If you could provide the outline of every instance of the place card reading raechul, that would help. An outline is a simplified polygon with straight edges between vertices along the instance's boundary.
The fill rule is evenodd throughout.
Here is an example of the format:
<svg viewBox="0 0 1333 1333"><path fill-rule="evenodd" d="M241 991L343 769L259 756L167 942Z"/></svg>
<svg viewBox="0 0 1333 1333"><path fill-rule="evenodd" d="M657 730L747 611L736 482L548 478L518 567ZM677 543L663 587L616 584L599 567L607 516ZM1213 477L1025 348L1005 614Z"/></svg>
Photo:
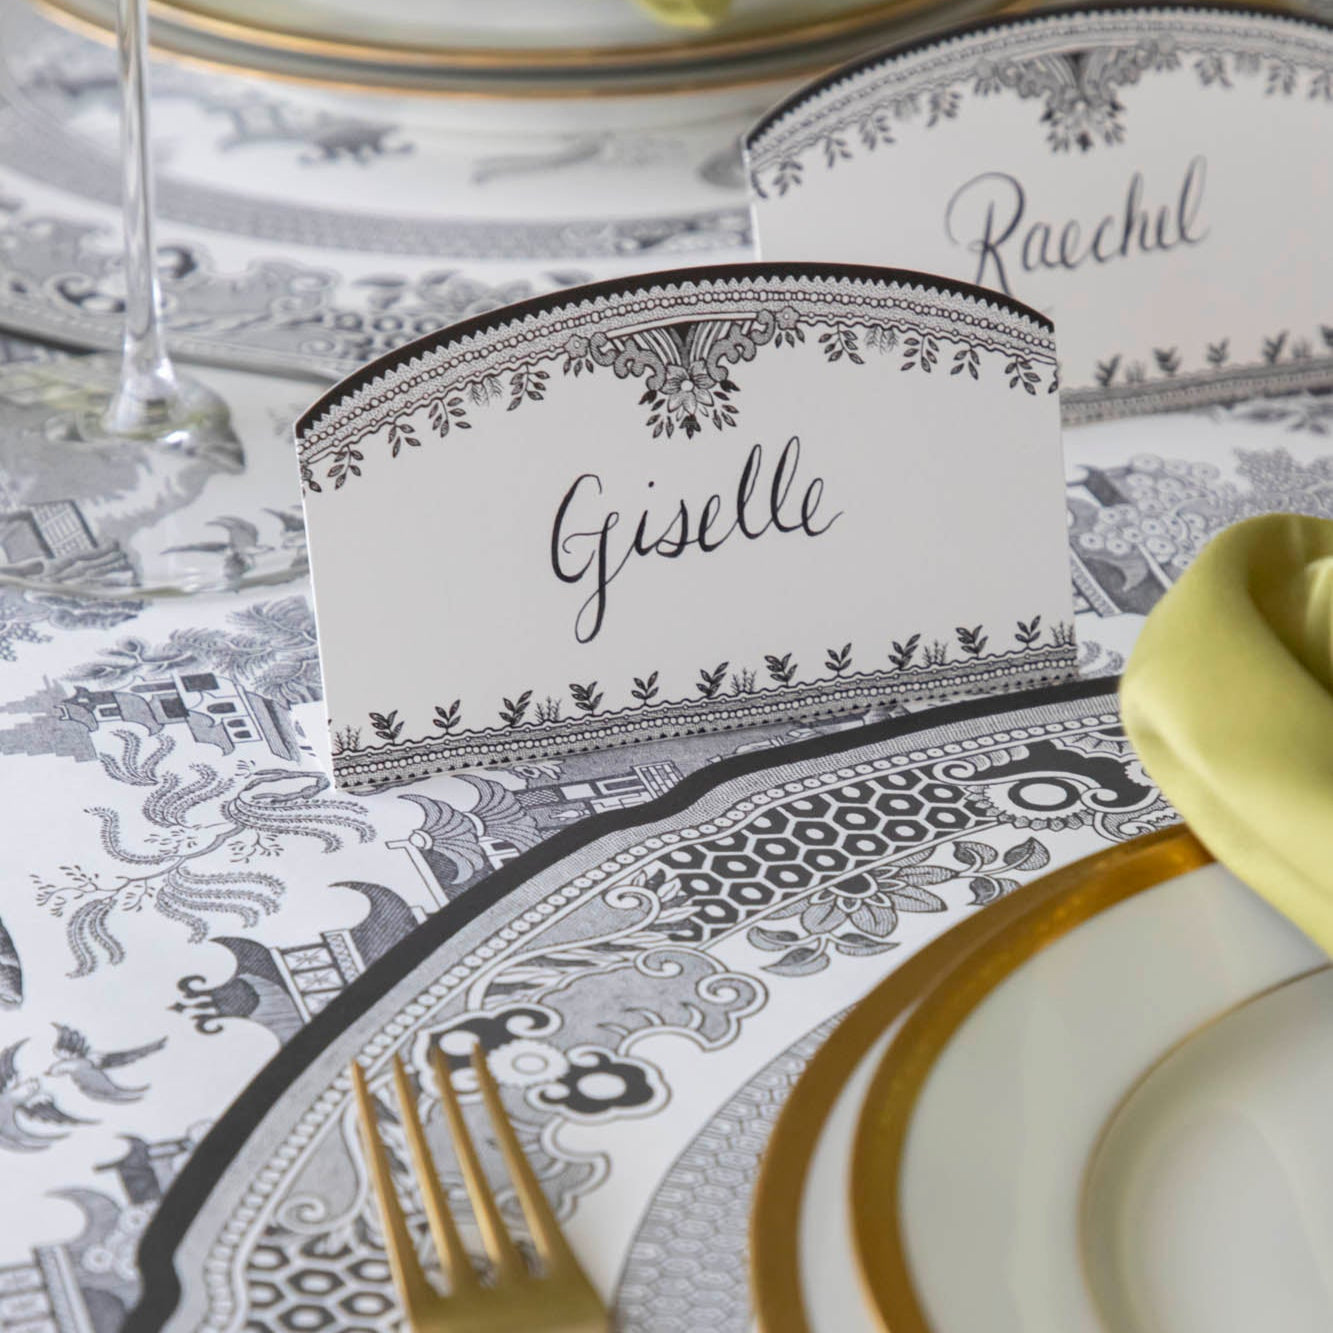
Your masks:
<svg viewBox="0 0 1333 1333"><path fill-rule="evenodd" d="M1065 420L1074 421L1333 386L1333 269L1326 259L1333 219L1333 27L1315 18L1240 8L1106 5L1003 19L894 49L832 73L790 98L752 130L746 147L760 252L764 259L902 263L1002 291L1034 306L1058 321Z"/></svg>

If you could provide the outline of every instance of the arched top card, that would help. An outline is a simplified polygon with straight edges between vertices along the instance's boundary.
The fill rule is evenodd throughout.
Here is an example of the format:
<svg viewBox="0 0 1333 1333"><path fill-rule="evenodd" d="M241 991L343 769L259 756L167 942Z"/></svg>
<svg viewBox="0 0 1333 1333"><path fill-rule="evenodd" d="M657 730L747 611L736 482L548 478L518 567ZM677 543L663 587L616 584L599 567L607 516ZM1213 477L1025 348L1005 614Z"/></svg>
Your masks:
<svg viewBox="0 0 1333 1333"><path fill-rule="evenodd" d="M503 764L693 732L856 712L880 703L989 692L1064 677L1074 665L1055 358L1050 323L1012 300L920 274L845 266L739 265L601 284L503 309L424 340L379 361L327 394L297 425L335 773L342 786L364 789L449 769Z"/></svg>
<svg viewBox="0 0 1333 1333"><path fill-rule="evenodd" d="M997 21L887 53L830 75L783 104L750 134L747 149L761 255L767 260L814 259L905 263L1013 294L1058 320L1066 419L1085 419L1333 384L1333 268L1327 259L1333 221L1333 27L1314 19L1244 8L1104 7Z"/></svg>

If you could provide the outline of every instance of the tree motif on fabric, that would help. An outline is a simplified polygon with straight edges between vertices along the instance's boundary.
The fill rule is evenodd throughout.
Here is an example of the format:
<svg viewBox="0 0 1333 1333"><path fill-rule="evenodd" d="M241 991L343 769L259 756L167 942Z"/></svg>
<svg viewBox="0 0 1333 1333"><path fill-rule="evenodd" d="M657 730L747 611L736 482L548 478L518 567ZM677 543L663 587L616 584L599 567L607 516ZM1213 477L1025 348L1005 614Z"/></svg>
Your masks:
<svg viewBox="0 0 1333 1333"><path fill-rule="evenodd" d="M76 978L125 961L127 952L114 927L118 917L150 910L182 924L192 943L204 940L216 915L231 915L250 928L281 905L287 886L279 876L257 869L257 864L280 855L291 838L313 839L328 853L339 851L349 838L365 843L375 835L362 806L350 801L323 797L330 784L322 774L286 768L259 768L244 760L230 776L205 763L191 763L192 780L162 768L176 747L173 738L159 734L148 748L140 736L126 729L114 732L123 745L120 757L102 757L107 774L119 782L150 789L140 811L152 829L136 847L127 841L120 811L105 806L88 809L100 826L103 851L132 870L114 874L67 864L50 876L32 875L38 903L64 922Z"/></svg>

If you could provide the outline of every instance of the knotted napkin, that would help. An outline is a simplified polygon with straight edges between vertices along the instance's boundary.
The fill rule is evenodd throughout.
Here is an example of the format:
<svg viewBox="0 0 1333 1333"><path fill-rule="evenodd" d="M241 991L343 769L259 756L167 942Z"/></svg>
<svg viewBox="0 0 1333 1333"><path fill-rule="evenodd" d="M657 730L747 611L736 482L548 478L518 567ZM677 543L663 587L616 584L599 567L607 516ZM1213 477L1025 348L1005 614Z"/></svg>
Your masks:
<svg viewBox="0 0 1333 1333"><path fill-rule="evenodd" d="M732 0L639 0L640 4L662 22L672 26L691 28L710 28L727 15Z"/></svg>
<svg viewBox="0 0 1333 1333"><path fill-rule="evenodd" d="M1213 855L1333 955L1333 521L1282 514L1252 518L1225 530L1207 546L1151 612L1126 667L1120 691L1124 725L1148 773Z"/></svg>

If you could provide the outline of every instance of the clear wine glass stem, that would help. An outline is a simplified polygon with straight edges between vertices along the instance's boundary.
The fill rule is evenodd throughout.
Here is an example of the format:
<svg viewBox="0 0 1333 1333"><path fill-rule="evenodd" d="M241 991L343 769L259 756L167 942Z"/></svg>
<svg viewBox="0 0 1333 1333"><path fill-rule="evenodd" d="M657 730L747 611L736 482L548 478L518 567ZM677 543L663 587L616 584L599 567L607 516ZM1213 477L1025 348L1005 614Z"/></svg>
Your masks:
<svg viewBox="0 0 1333 1333"><path fill-rule="evenodd" d="M151 153L147 56L147 0L117 0L117 28L119 71L122 94L122 171L125 299L126 307L121 383L106 413L105 425L113 435L149 438L171 428L179 416L180 387L163 339L160 288L154 239L154 186Z"/></svg>

